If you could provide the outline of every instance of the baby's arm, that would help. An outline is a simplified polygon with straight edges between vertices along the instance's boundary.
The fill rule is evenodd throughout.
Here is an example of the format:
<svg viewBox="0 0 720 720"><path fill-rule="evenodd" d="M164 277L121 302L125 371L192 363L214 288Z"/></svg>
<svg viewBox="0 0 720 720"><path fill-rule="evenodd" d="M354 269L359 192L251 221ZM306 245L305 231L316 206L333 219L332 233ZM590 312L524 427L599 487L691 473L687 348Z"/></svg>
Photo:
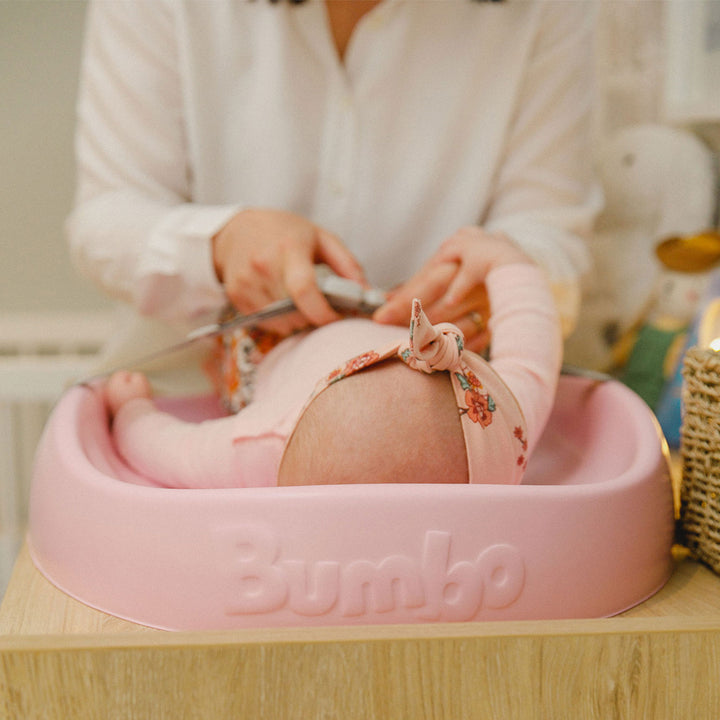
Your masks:
<svg viewBox="0 0 720 720"><path fill-rule="evenodd" d="M447 241L438 253L438 260L457 263L459 268L446 293L446 298L460 298L474 286L484 282L488 292L490 308L489 328L491 337L490 354L491 364L516 397L526 419L529 449L532 450L544 428L553 404L562 360L562 338L559 314L545 273L516 245L501 233L485 234L479 239L471 228Z"/></svg>
<svg viewBox="0 0 720 720"><path fill-rule="evenodd" d="M514 394L524 414L528 430L529 451L533 449L547 422L554 400L562 359L562 341L559 317L550 289L542 270L532 263L500 263L489 272L486 280L492 312L490 323L492 338L490 363Z"/></svg>
<svg viewBox="0 0 720 720"><path fill-rule="evenodd" d="M143 477L169 487L201 488L238 487L274 484L283 440L273 436L238 438L238 429L243 423L235 416L195 423L185 422L168 413L159 410L151 398L151 390L147 379L139 373L116 373L109 379L105 388L105 398L111 417L113 437L118 453L129 466Z"/></svg>

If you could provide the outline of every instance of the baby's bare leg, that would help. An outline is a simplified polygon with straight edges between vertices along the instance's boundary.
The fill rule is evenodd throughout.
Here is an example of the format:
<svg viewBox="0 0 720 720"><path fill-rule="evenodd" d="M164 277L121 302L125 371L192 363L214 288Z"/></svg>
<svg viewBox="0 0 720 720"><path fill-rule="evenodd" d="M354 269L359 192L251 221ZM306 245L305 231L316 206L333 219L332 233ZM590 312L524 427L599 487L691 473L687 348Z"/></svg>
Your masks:
<svg viewBox="0 0 720 720"><path fill-rule="evenodd" d="M124 404L137 398L152 398L152 389L149 381L144 374L137 372L120 371L113 374L108 380L104 388L105 400L112 419Z"/></svg>
<svg viewBox="0 0 720 720"><path fill-rule="evenodd" d="M399 361L390 360L331 385L312 402L301 419L284 455L278 478L278 485L370 483L462 483L468 481L466 453L458 409L447 373L426 374L409 368Z"/></svg>

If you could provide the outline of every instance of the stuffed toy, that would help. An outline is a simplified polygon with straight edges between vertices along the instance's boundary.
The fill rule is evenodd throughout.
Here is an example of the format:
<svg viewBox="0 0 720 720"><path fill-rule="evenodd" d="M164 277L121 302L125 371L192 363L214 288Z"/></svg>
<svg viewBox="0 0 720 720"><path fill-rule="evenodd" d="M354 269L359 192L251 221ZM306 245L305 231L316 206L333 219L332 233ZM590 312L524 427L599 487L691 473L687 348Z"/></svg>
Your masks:
<svg viewBox="0 0 720 720"><path fill-rule="evenodd" d="M660 243L655 251L662 268L658 278L650 309L636 330L627 334L624 340L616 349L621 369L620 379L644 399L653 410L657 410L665 387L679 366L686 347L688 334L706 297L713 269L720 263L720 234L709 231L695 235L671 237Z"/></svg>
<svg viewBox="0 0 720 720"><path fill-rule="evenodd" d="M653 311L651 304L661 296L652 294L660 282L659 277L665 271L654 250L658 243L671 236L685 236L695 234L713 225L716 202L715 155L690 131L657 124L642 124L622 128L599 149L596 161L597 172L605 194L605 206L597 221L589 242L594 267L585 280L581 310L577 327L566 343L565 358L567 363L595 370L610 371L616 363L616 344Z"/></svg>

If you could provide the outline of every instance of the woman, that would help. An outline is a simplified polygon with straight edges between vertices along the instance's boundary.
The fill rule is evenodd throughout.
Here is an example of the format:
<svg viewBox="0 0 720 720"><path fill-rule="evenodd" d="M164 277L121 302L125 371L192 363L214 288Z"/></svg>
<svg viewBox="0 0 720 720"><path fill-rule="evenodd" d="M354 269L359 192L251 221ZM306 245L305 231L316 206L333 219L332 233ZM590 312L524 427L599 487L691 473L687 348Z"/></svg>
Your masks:
<svg viewBox="0 0 720 720"><path fill-rule="evenodd" d="M470 350L485 346L487 309L472 254L457 253L457 234L474 234L479 244L491 233L510 238L548 273L567 334L577 313L579 276L587 265L583 239L601 202L588 162L592 83L593 3L536 0L487 3L466 0L309 0L305 2L144 0L119 3L98 2L90 6L79 105L77 203L67 226L75 259L107 292L132 304L140 313L178 322L221 307L228 297L241 312L249 312L289 293L300 310L272 326L284 333L308 324L321 325L337 318L315 287L311 264L323 261L344 276L396 291L374 317L378 322L404 324L410 299L420 297L431 322L452 321L464 332Z"/></svg>

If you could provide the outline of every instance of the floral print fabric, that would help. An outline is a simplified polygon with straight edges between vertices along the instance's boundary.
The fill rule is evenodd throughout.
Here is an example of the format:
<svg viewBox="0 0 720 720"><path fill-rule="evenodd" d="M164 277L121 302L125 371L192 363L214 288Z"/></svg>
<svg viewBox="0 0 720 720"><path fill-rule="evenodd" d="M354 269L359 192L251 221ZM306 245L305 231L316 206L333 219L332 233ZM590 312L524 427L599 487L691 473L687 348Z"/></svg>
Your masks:
<svg viewBox="0 0 720 720"><path fill-rule="evenodd" d="M464 350L464 338L462 332L452 323L431 324L422 309L420 301L416 299L413 305L408 343L381 351L369 350L351 359L327 375L319 384L308 403L330 385L390 357L395 357L413 369L428 373L448 371L455 393L467 450L470 482L518 482L527 465L527 433L523 416L516 399L491 366L478 355Z"/></svg>

